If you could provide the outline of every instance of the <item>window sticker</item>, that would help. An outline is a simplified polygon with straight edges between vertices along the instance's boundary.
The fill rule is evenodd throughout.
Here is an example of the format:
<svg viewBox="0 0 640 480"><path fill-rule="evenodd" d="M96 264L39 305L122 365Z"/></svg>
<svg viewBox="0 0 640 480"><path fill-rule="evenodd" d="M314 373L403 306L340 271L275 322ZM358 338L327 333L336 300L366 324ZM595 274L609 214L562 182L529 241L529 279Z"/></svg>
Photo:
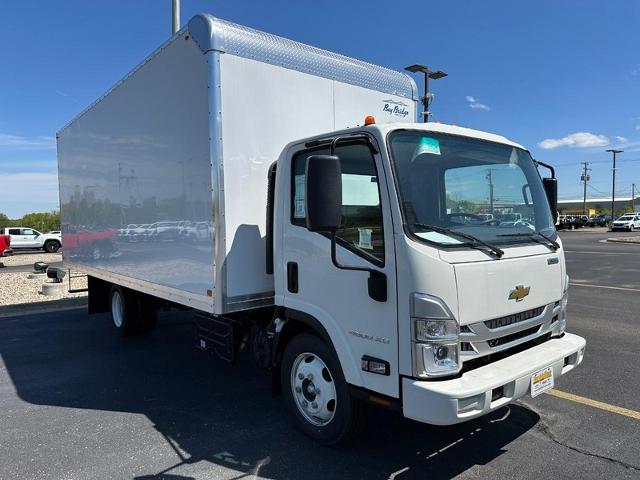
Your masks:
<svg viewBox="0 0 640 480"><path fill-rule="evenodd" d="M359 234L359 238L358 247L362 249L373 250L372 239L372 228L358 228Z"/></svg>
<svg viewBox="0 0 640 480"><path fill-rule="evenodd" d="M295 175L295 186L294 209L294 218L305 218L305 175Z"/></svg>
<svg viewBox="0 0 640 480"><path fill-rule="evenodd" d="M459 240L441 233L432 231L427 232L420 232L416 233L417 236L436 243L455 245L456 244L460 244L465 243Z"/></svg>
<svg viewBox="0 0 640 480"><path fill-rule="evenodd" d="M413 159L424 153L439 155L441 154L439 141L437 139L428 137L421 137L414 154Z"/></svg>

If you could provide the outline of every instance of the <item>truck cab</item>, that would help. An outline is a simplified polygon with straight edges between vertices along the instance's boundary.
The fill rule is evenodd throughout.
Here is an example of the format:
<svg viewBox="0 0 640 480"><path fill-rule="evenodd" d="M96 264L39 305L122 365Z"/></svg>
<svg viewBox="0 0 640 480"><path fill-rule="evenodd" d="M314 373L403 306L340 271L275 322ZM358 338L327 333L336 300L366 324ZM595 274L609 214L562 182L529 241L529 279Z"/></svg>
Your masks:
<svg viewBox="0 0 640 480"><path fill-rule="evenodd" d="M555 230L555 199L550 202L535 162L526 148L497 135L441 124L374 124L290 143L277 162L273 231L276 304L282 306L281 319L312 318L337 355L346 383L374 393L379 402L397 403L406 417L433 424L452 424L480 416L528 393L539 394L582 361L586 341L565 331L568 281L562 244ZM313 402L295 391L305 387L295 381L309 370L304 363L281 366L294 369L282 378L290 378L293 404L317 428L334 416L320 405L336 399L337 391L326 382L321 391L330 396ZM508 209L524 221L501 221L496 213Z"/></svg>

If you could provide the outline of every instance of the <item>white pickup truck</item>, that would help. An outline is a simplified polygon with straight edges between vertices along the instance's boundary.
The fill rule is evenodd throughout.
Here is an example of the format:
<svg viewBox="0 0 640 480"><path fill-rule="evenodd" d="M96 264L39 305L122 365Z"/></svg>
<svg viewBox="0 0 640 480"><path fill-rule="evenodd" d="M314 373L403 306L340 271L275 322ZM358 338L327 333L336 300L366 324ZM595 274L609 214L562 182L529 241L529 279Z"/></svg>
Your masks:
<svg viewBox="0 0 640 480"><path fill-rule="evenodd" d="M11 241L11 246L13 250L24 249L42 249L49 253L55 253L62 247L61 235L53 232L44 234L34 229L26 227L13 227L11 228L4 228L0 229L0 234L10 235Z"/></svg>

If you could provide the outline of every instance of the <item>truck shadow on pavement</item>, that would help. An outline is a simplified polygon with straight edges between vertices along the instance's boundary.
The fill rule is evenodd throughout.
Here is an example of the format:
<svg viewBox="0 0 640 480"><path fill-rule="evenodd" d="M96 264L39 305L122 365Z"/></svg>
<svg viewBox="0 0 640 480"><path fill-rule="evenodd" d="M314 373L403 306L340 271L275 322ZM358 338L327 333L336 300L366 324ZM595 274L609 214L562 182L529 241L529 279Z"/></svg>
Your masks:
<svg viewBox="0 0 640 480"><path fill-rule="evenodd" d="M537 414L519 405L506 407L484 418L453 427L428 426L405 419L398 413L375 409L370 412L365 430L357 442L342 448L322 448L294 429L278 397L272 396L269 374L255 369L249 360L234 366L228 365L194 348L193 330L188 313L162 314L158 326L149 336L121 339L112 331L108 315L87 316L83 309L73 311L0 319L0 355L21 400L37 405L104 411L99 443L102 451L123 459L118 471L131 472L127 477L140 479L243 478L255 475L271 479L382 478L450 478L478 465L487 464L505 452L506 446L535 426L540 419ZM139 466L127 468L128 452L115 452L125 440L109 433L109 427L118 430L120 435L141 436L149 440L140 442L136 455L142 458L143 473ZM164 440L156 434L127 429L127 416L112 415L108 412L144 414ZM47 427L56 431L70 426L56 425L54 419L39 431L39 442L55 444L54 433L47 433ZM166 452L160 460L155 454L161 447ZM63 445L58 447L57 455L67 455Z"/></svg>

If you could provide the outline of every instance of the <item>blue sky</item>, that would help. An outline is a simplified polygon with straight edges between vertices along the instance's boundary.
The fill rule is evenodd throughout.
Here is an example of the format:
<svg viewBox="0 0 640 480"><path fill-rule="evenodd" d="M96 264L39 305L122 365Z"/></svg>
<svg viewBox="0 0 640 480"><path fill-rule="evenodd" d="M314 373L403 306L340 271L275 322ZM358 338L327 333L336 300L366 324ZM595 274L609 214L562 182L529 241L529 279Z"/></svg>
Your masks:
<svg viewBox="0 0 640 480"><path fill-rule="evenodd" d="M418 62L449 72L449 77L432 83L436 97L432 108L435 120L500 133L528 147L536 158L558 165L561 198L581 197L580 162L592 162L590 196L610 196L611 164L606 148L619 147L626 151L619 158L616 195L630 195L631 182L640 183L640 2L538 0L534 2L493 1L472 2L380 1L242 1L182 0L182 24L195 14L204 11L235 22L396 69ZM57 208L55 132L122 77L170 35L171 0L24 0L0 3L0 59L0 210L15 218L25 213Z"/></svg>

